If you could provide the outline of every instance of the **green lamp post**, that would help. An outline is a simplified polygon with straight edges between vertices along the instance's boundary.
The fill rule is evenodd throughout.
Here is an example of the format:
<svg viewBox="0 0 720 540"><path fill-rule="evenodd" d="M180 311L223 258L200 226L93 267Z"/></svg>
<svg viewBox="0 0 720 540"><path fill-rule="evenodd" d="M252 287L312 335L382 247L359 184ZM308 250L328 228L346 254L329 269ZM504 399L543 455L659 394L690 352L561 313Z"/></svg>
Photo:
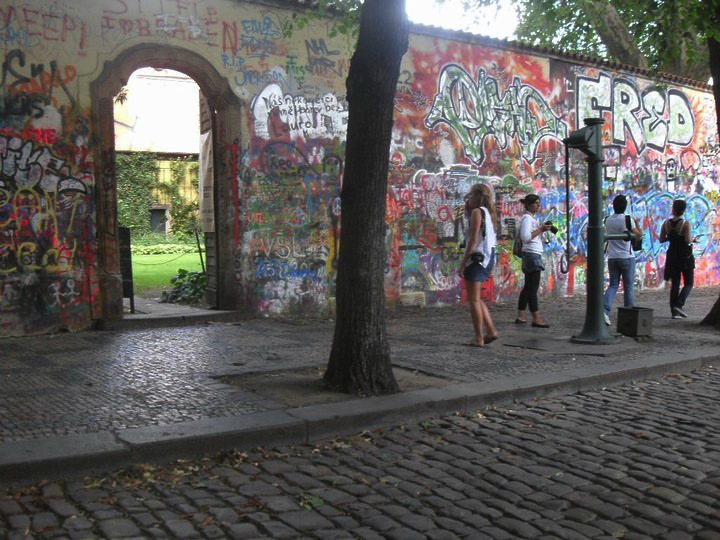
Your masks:
<svg viewBox="0 0 720 540"><path fill-rule="evenodd" d="M588 248L586 277L587 297L586 314L584 326L580 334L571 338L571 342L587 344L616 344L619 340L609 334L603 318L604 248L605 240L618 239L629 240L630 232L609 235L605 234L603 222L602 199L602 173L603 153L601 128L604 120L597 118L585 118L585 127L573 132L563 141L567 148L580 150L587 155L588 171L588 215L587 244Z"/></svg>

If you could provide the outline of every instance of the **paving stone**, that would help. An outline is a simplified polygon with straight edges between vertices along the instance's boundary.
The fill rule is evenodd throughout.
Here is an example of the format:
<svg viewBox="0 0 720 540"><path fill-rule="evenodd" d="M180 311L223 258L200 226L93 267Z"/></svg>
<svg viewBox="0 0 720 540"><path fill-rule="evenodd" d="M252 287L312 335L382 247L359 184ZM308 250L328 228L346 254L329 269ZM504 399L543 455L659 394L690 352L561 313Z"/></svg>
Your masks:
<svg viewBox="0 0 720 540"><path fill-rule="evenodd" d="M426 531L425 534L427 539L434 540L458 540L459 538L458 536L449 531L434 529L435 530Z"/></svg>
<svg viewBox="0 0 720 540"><path fill-rule="evenodd" d="M119 510L115 509L106 509L104 510L90 512L93 518L98 521L106 521L116 519L123 519L124 513Z"/></svg>
<svg viewBox="0 0 720 540"><path fill-rule="evenodd" d="M406 514L394 517L400 522L409 528L415 531L425 532L436 528L436 525L434 521L428 517L410 513L406 513Z"/></svg>
<svg viewBox="0 0 720 540"><path fill-rule="evenodd" d="M186 464L188 473L165 484L159 468L153 470L153 482L143 483L136 467L115 483L112 475L83 481L73 478L36 487L16 499L10 491L0 495L0 537L16 537L30 525L46 527L46 537L56 539L89 536L128 538L339 538L458 538L499 539L652 538L656 540L714 539L717 534L717 501L720 490L720 443L715 433L720 414L712 405L720 395L720 372L709 369L587 393L483 409L482 415L449 416L320 443L276 449L257 449ZM311 500L320 505L304 511L299 503ZM457 371L482 369L474 363L465 364Z"/></svg>
<svg viewBox="0 0 720 540"><path fill-rule="evenodd" d="M7 534L6 540L29 540L27 532L24 530L12 530L14 531L9 531Z"/></svg>
<svg viewBox="0 0 720 540"><path fill-rule="evenodd" d="M62 528L68 532L81 531L85 531L93 528L94 524L84 516L73 516L64 520L62 524Z"/></svg>
<svg viewBox="0 0 720 540"><path fill-rule="evenodd" d="M449 531L461 537L465 537L474 532L474 529L461 521L439 515L435 520L439 527L441 527L445 530ZM489 526L488 522L485 526Z"/></svg>
<svg viewBox="0 0 720 540"><path fill-rule="evenodd" d="M633 516L627 516L622 519L622 523L626 524L630 532L638 534L647 535L652 538L656 538L665 533L668 532L666 528L660 525L644 519ZM629 532L626 537L631 533Z"/></svg>
<svg viewBox="0 0 720 540"><path fill-rule="evenodd" d="M495 540L516 540L517 537L510 533L502 529L495 527L485 527L477 532Z"/></svg>
<svg viewBox="0 0 720 540"><path fill-rule="evenodd" d="M56 529L59 525L58 517L54 514L49 512L41 512L33 515L32 520L31 528L35 531L47 531Z"/></svg>
<svg viewBox="0 0 720 540"><path fill-rule="evenodd" d="M439 497L452 502L457 502L465 499L464 495L453 490L449 488L441 487L443 488L437 488L433 490L433 493Z"/></svg>
<svg viewBox="0 0 720 540"><path fill-rule="evenodd" d="M130 519L118 518L116 519L109 519L102 521L98 524L103 534L109 538L127 538L140 536L141 533L139 529Z"/></svg>
<svg viewBox="0 0 720 540"><path fill-rule="evenodd" d="M683 531L674 530L669 532L661 537L661 540L693 540L694 536L690 534Z"/></svg>
<svg viewBox="0 0 720 540"><path fill-rule="evenodd" d="M152 528L158 526L160 522L155 515L150 512L141 512L139 513L135 513L130 517L142 528Z"/></svg>
<svg viewBox="0 0 720 540"><path fill-rule="evenodd" d="M11 529L27 529L31 527L31 516L24 514L12 514L7 520L8 524Z"/></svg>
<svg viewBox="0 0 720 540"><path fill-rule="evenodd" d="M54 483L50 483L45 485L42 489L43 497L47 499L58 498L64 498L64 491L61 485Z"/></svg>
<svg viewBox="0 0 720 540"><path fill-rule="evenodd" d="M316 512L311 510L302 510L298 511L278 513L278 518L294 529L301 531L312 531L320 529L328 529L332 527L332 522Z"/></svg>
<svg viewBox="0 0 720 540"><path fill-rule="evenodd" d="M0 515L8 516L9 515L22 513L22 508L16 501L9 499L2 499L0 502Z"/></svg>
<svg viewBox="0 0 720 540"><path fill-rule="evenodd" d="M337 529L348 531L358 528L359 524L356 520L349 516L343 516L339 516L330 518L333 523Z"/></svg>
<svg viewBox="0 0 720 540"><path fill-rule="evenodd" d="M314 531L314 537L320 538L322 540L337 540L354 539L355 537L351 533L344 530L332 529L330 530L322 530Z"/></svg>
<svg viewBox="0 0 720 540"><path fill-rule="evenodd" d="M395 520L383 515L373 515L362 521L362 524L371 527L371 528L380 532L385 533L390 530L396 529L400 528L400 523Z"/></svg>
<svg viewBox="0 0 720 540"><path fill-rule="evenodd" d="M698 513L709 516L717 515L717 508L692 500L687 500L682 506L686 508Z"/></svg>
<svg viewBox="0 0 720 540"><path fill-rule="evenodd" d="M74 505L65 500L55 499L57 498L50 498L47 502L48 507L56 514L62 517L69 517L80 513L79 509Z"/></svg>
<svg viewBox="0 0 720 540"><path fill-rule="evenodd" d="M235 523L228 526L227 529L231 538L241 540L256 538L258 538L260 535L257 528L252 524L248 523Z"/></svg>
<svg viewBox="0 0 720 540"><path fill-rule="evenodd" d="M425 540L427 537L423 534L413 530L406 528L399 528L383 532L383 537L393 540Z"/></svg>
<svg viewBox="0 0 720 540"><path fill-rule="evenodd" d="M262 522L258 527L273 538L294 538L300 536L296 530L279 521L270 520Z"/></svg>
<svg viewBox="0 0 720 540"><path fill-rule="evenodd" d="M323 487L309 489L308 493L315 497L319 498L326 503L333 505L341 505L355 500L355 497L349 493L345 491L333 488L323 486Z"/></svg>
<svg viewBox="0 0 720 540"><path fill-rule="evenodd" d="M587 538L593 538L598 536L602 534L602 530L589 524L579 522L565 519L567 520L562 520L558 523L566 530L572 530L576 531L582 535Z"/></svg>
<svg viewBox="0 0 720 540"><path fill-rule="evenodd" d="M385 538L381 534L377 532L372 529L365 527L360 527L350 531L356 536L364 540L382 540Z"/></svg>
<svg viewBox="0 0 720 540"><path fill-rule="evenodd" d="M587 523L595 520L598 517L595 513L582 508L571 508L565 512L565 516L572 521L576 521L582 523Z"/></svg>

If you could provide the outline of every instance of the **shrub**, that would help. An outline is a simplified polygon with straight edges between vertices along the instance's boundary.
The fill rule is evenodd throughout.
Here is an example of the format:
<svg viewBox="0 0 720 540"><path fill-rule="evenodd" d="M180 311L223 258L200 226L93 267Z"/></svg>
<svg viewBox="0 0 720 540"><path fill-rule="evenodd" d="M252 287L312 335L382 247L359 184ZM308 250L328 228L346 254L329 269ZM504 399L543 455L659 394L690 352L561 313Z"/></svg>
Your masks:
<svg viewBox="0 0 720 540"><path fill-rule="evenodd" d="M175 244L161 243L163 244L145 245L132 245L132 254L137 255L155 255L197 253L197 246L189 244Z"/></svg>
<svg viewBox="0 0 720 540"><path fill-rule="evenodd" d="M204 298L207 280L204 272L190 272L184 269L179 269L177 275L170 280L174 287L169 291L164 291L159 302L166 303L177 303L192 304L200 302Z"/></svg>

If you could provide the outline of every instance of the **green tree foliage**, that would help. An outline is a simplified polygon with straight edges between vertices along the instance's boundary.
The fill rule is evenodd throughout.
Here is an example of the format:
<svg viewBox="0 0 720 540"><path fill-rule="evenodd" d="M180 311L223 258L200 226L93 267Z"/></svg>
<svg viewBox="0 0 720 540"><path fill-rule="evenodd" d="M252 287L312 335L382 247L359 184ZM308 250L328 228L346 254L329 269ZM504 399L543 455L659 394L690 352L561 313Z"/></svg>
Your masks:
<svg viewBox="0 0 720 540"><path fill-rule="evenodd" d="M519 24L515 34L520 40L534 45L556 48L566 52L593 56L659 72L665 72L705 83L712 74L719 132L720 125L720 0L680 0L668 1L646 0L513 0L519 11Z"/></svg>
<svg viewBox="0 0 720 540"><path fill-rule="evenodd" d="M697 0L681 0L673 2L660 2L648 0L519 0L520 20L516 33L521 40L537 45L557 48L565 52L591 55L643 68L667 72L707 82L709 75L707 48L703 42L704 36L694 17L689 17L688 11L697 4Z"/></svg>
<svg viewBox="0 0 720 540"><path fill-rule="evenodd" d="M317 0L314 4L315 9L294 13L291 18L284 22L283 32L286 37L292 36L293 32L305 28L308 24L321 20L329 24L328 36L333 37L340 35L344 36L350 41L356 40L358 35L362 0Z"/></svg>
<svg viewBox="0 0 720 540"><path fill-rule="evenodd" d="M118 200L118 222L121 227L127 227L131 229L133 236L150 233L150 210L153 205L152 189L157 186L159 172L156 155L151 153L119 153L116 160Z"/></svg>

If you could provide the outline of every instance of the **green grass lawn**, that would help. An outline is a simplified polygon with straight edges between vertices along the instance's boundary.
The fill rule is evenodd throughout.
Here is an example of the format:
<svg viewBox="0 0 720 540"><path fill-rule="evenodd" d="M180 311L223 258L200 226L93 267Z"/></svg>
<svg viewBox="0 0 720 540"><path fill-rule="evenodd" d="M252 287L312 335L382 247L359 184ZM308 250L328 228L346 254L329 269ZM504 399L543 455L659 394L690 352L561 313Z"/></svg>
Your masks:
<svg viewBox="0 0 720 540"><path fill-rule="evenodd" d="M176 275L178 270L182 268L189 271L198 272L202 271L199 255L196 253L179 255L175 254L145 255L132 255L133 286L134 294L141 296L147 294L159 296L161 291L172 289L170 279Z"/></svg>

